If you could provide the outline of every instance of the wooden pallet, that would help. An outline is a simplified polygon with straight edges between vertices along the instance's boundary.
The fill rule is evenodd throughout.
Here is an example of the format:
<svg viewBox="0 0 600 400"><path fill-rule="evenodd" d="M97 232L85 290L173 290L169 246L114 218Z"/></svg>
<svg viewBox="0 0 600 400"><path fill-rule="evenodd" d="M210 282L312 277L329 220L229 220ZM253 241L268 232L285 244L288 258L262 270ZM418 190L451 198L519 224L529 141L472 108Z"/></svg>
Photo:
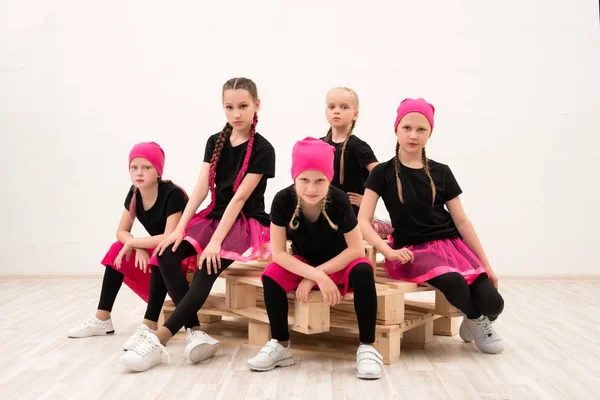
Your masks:
<svg viewBox="0 0 600 400"><path fill-rule="evenodd" d="M455 335L458 331L460 312L449 304L441 292L435 291L435 302L425 302L405 299L405 294L436 290L430 286L392 280L387 277L383 265L377 263L375 248L366 244L365 253L374 266L378 305L375 346L384 358L384 363L391 364L399 359L401 346L425 348L432 343L434 334ZM225 280L226 293L212 293L198 314L203 329L221 339L223 334L218 334L219 329L235 326L235 334L226 334L225 344L232 340L240 345L261 346L271 338L260 276L268 260L248 263L234 263L219 276ZM293 292L288 295L289 309L288 322L295 352L307 354L320 354L352 359L358 342L358 328L353 303L354 293L347 293L340 304L332 307L326 304L320 291L311 291L306 304L297 302ZM166 319L174 309L173 302L165 302L162 318ZM188 274L188 279L191 283L192 274Z"/></svg>

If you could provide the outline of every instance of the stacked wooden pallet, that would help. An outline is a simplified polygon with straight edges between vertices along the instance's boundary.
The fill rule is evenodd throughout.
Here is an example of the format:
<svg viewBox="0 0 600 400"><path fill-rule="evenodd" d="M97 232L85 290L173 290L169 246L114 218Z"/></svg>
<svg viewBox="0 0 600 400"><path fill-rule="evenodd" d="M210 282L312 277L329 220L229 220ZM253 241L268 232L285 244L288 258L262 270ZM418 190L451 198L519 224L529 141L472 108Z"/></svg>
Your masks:
<svg viewBox="0 0 600 400"><path fill-rule="evenodd" d="M395 363L400 357L401 344L405 347L426 347L432 343L434 331L441 334L455 334L458 328L458 311L449 305L442 294L437 292L435 302L424 302L405 299L406 294L435 290L431 287L387 279L382 265L377 263L376 254L372 247L367 245L366 253L376 267L376 284L378 305L375 348L382 354L385 364ZM221 276L225 281L225 293L212 293L198 314L204 330L225 342L262 346L270 339L270 332L260 276L268 261L232 264ZM338 306L327 306L320 291L312 291L306 304L297 302L293 292L288 296L289 306L289 315L288 319L294 351L298 353L320 354L337 357L352 359L358 343L358 328L353 303L354 295L349 292ZM168 301L163 308L163 317L167 319L174 309L172 302Z"/></svg>

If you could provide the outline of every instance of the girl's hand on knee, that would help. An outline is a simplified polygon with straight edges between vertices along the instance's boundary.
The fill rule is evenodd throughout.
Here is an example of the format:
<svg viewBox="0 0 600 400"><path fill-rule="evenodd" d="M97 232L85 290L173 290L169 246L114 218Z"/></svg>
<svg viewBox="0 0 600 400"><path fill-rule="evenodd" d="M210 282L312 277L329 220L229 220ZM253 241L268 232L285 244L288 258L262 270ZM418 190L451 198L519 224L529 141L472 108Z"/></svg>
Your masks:
<svg viewBox="0 0 600 400"><path fill-rule="evenodd" d="M172 252L176 251L179 246L183 240L183 236L184 232L181 230L175 229L172 233L167 236L164 240L159 243L156 249L158 256L161 256L167 247L173 244Z"/></svg>
<svg viewBox="0 0 600 400"><path fill-rule="evenodd" d="M221 259L220 257L221 245L212 241L211 241L202 252L198 259L198 269L201 270L203 266L204 261L206 260L207 268L207 274L211 276L211 267L216 275L221 267Z"/></svg>
<svg viewBox="0 0 600 400"><path fill-rule="evenodd" d="M341 294L338 288L328 275L320 282L318 282L319 288L323 295L326 304L332 306L336 305L340 303L342 298Z"/></svg>
<svg viewBox="0 0 600 400"><path fill-rule="evenodd" d="M136 268L140 268L144 273L148 272L148 264L150 257L150 256L147 250L143 249L136 249L135 262L135 264Z"/></svg>
<svg viewBox="0 0 600 400"><path fill-rule="evenodd" d="M132 250L134 249L125 244L117 256L115 260L115 267L120 270L122 263L122 258L125 257L126 261L130 261L129 260Z"/></svg>
<svg viewBox="0 0 600 400"><path fill-rule="evenodd" d="M394 249L387 254L384 255L388 261L400 261L403 265L410 262L414 262L414 254L410 250L406 248L400 249Z"/></svg>
<svg viewBox="0 0 600 400"><path fill-rule="evenodd" d="M297 289L296 290L296 298L302 303L308 303L308 296L310 292L316 283L317 282L304 278L300 283Z"/></svg>
<svg viewBox="0 0 600 400"><path fill-rule="evenodd" d="M496 289L497 291L499 287L499 281L497 277L494 272L490 269L487 272L488 278Z"/></svg>

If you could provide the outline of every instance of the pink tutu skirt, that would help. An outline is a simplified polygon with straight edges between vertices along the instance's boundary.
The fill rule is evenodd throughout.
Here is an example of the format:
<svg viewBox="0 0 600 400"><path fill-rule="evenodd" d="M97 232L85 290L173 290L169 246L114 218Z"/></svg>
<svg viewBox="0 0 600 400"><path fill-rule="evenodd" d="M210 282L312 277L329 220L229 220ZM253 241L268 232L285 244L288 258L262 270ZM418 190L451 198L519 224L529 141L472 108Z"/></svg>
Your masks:
<svg viewBox="0 0 600 400"><path fill-rule="evenodd" d="M393 232L393 228L391 224L389 222L381 220L374 218L372 221L372 226L373 228L379 236L380 238L385 239L389 239Z"/></svg>
<svg viewBox="0 0 600 400"><path fill-rule="evenodd" d="M238 217L226 236L221 245L220 257L225 259L242 262L246 262L261 259L269 258L270 252L268 244L270 240L270 234L269 227L261 225L258 221L252 218L247 219L243 217ZM204 248L207 246L220 223L220 220L208 218L198 215L189 222L184 235L184 239L193 245L197 252L201 254Z"/></svg>
<svg viewBox="0 0 600 400"><path fill-rule="evenodd" d="M109 266L116 270L124 275L124 283L128 286L142 299L147 303L150 289L150 280L151 274L150 269L145 274L143 270L135 267L135 250L132 251L128 261L124 256L122 259L121 268L117 269L115 265L115 261L118 255L124 246L121 242L117 241L110 248L101 262L102 265ZM196 266L196 255L183 261L181 265L183 273L195 270ZM155 255L155 249L148 249L148 252L152 255L148 265L158 265Z"/></svg>
<svg viewBox="0 0 600 400"><path fill-rule="evenodd" d="M263 274L271 278L288 293L296 289L304 278L301 276L289 271L275 263L271 263L264 269ZM352 269L358 264L365 263L372 266L370 260L363 258L352 261L352 262L343 269L332 274L328 275L340 291L341 295L343 296L351 290L349 282L349 276ZM293 256L303 262L307 261L299 256ZM318 290L318 286L316 283L313 290Z"/></svg>
<svg viewBox="0 0 600 400"><path fill-rule="evenodd" d="M462 239L456 238L432 241L416 245L407 246L405 247L414 253L414 262L403 264L399 261L385 261L385 266L388 276L394 279L411 282L419 284L436 277L444 274L453 272L461 274L470 285L480 274L487 273L481 262L465 243Z"/></svg>

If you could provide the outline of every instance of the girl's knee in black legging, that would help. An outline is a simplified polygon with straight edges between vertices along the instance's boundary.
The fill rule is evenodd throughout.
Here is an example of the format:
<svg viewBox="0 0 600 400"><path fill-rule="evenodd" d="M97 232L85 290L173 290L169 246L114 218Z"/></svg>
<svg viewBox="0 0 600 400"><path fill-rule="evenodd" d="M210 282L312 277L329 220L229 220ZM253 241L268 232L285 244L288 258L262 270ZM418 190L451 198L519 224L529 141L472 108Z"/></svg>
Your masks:
<svg viewBox="0 0 600 400"><path fill-rule="evenodd" d="M496 319L502 312L504 308L504 301L501 295L488 278L486 274L481 274L470 286L471 294L476 308L484 315L488 317L492 320Z"/></svg>
<svg viewBox="0 0 600 400"><path fill-rule="evenodd" d="M219 276L234 261L225 259L221 259L221 267L216 273L211 270L210 276L205 261L202 268L194 273L194 277L188 291L176 307L175 311L171 315L169 319L165 322L164 326L168 328L174 336L190 319L197 318L197 313L204 304L209 295L214 283Z"/></svg>

